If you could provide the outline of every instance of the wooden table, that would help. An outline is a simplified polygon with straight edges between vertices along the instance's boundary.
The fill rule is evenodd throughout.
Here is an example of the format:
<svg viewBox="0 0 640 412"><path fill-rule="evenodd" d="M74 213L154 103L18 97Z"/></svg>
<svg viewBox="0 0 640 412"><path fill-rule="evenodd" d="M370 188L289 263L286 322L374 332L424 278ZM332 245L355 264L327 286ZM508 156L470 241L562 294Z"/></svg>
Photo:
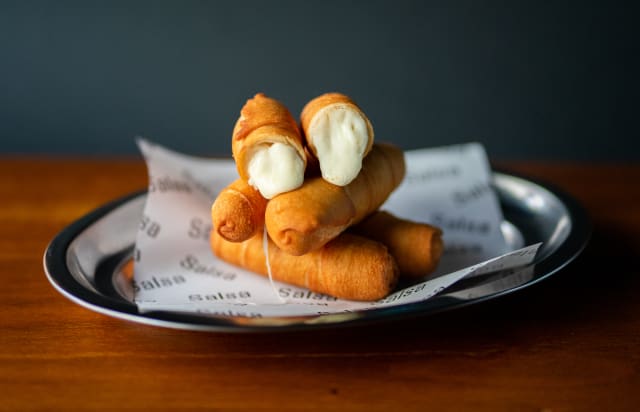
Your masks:
<svg viewBox="0 0 640 412"><path fill-rule="evenodd" d="M233 334L180 331L140 325L94 313L65 299L48 284L42 268L42 255L49 240L66 225L99 205L147 185L143 162L135 159L78 159L43 157L6 157L0 158L0 328L0 410L162 410L174 407L183 410L224 409L331 410L478 410L640 410L640 284L640 165L594 165L559 163L503 163L508 169L552 182L580 200L591 214L595 230L590 244L582 256L557 275L531 288L487 303L439 315L373 326L274 334Z"/></svg>

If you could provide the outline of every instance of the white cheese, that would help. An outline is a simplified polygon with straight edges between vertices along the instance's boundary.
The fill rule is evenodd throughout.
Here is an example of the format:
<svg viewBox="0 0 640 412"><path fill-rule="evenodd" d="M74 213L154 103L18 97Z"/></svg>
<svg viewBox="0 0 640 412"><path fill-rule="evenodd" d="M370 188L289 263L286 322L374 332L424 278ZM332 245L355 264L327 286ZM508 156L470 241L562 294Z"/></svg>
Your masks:
<svg viewBox="0 0 640 412"><path fill-rule="evenodd" d="M248 155L249 159L247 171L249 176L249 184L259 190L263 197L270 199L279 194L285 192L295 189L302 185L304 177L304 163L295 149L288 145L281 143L275 143L271 144L262 144L252 149Z"/></svg>
<svg viewBox="0 0 640 412"><path fill-rule="evenodd" d="M344 186L351 182L358 174L362 166L362 159L369 140L369 134L366 121L359 112L347 106L338 103L320 109L313 118L309 127L309 138L311 143L315 148L315 153L319 161L322 177L335 185Z"/></svg>

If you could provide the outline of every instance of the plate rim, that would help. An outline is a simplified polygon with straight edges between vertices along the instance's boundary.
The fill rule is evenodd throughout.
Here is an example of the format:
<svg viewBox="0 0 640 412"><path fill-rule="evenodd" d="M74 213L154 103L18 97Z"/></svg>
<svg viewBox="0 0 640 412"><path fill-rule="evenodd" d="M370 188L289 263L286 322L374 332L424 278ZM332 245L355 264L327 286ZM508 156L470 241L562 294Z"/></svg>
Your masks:
<svg viewBox="0 0 640 412"><path fill-rule="evenodd" d="M534 273L543 273L520 285L487 295L462 301L440 295L423 302L353 312L353 316L346 316L342 313L285 317L265 317L269 322L262 323L258 321L241 325L235 321L239 318L220 316L205 316L165 311L140 312L134 303L116 299L88 290L77 281L67 266L66 257L70 243L89 226L115 209L147 193L145 189L138 190L110 201L92 210L65 227L48 243L43 256L43 264L45 275L53 287L66 298L83 307L105 315L137 323L170 328L214 332L254 332L304 330L328 327L332 328L372 323L385 320L431 315L480 303L506 295L536 284L563 269L580 255L588 243L591 236L592 226L587 212L577 200L555 185L541 179L528 177L523 174L506 170L501 167L492 167L492 176L501 175L522 180L546 190L561 201L571 218L572 226L566 239L549 255L542 260L534 263ZM131 246L124 245L123 250Z"/></svg>

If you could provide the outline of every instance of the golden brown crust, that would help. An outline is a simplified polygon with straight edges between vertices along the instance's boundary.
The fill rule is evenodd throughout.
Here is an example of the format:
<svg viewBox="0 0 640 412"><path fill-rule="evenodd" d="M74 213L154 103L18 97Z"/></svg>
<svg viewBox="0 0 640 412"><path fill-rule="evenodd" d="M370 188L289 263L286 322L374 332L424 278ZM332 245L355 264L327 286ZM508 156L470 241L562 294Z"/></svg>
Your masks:
<svg viewBox="0 0 640 412"><path fill-rule="evenodd" d="M375 144L369 154L364 160L362 169L357 177L346 186L336 186L319 177L307 179L299 189L276 196L268 203L265 214L265 222L269 235L280 249L294 255L300 255L319 248L342 232L349 226L358 222L378 208L401 182L405 173L404 153L394 146L383 144Z"/></svg>
<svg viewBox="0 0 640 412"><path fill-rule="evenodd" d="M356 103L349 97L343 94L342 93L327 93L317 97L308 102L303 109L300 116L302 129L308 146L310 147L312 153L316 156L316 148L309 138L309 127L315 115L322 109L330 105L341 105L357 112L366 121L369 138L367 145L363 154L363 157L367 155L371 149L374 139L374 133L372 125L368 118Z"/></svg>
<svg viewBox="0 0 640 412"><path fill-rule="evenodd" d="M219 193L211 208L212 223L215 231L226 240L234 242L241 242L251 237L259 231L261 232L264 224L264 217L267 201L259 192L242 179L237 179Z"/></svg>
<svg viewBox="0 0 640 412"><path fill-rule="evenodd" d="M295 120L287 108L280 102L261 93L257 93L253 98L248 100L241 110L239 118L234 127L232 141L232 151L240 177L248 182L249 178L247 173L248 161L247 156L249 149L261 144L270 144L278 142L289 145L295 149L306 166L306 156L301 133Z"/></svg>
<svg viewBox="0 0 640 412"><path fill-rule="evenodd" d="M442 232L439 228L423 223L419 223L399 218L387 212L379 211L373 213L361 222L350 229L357 234L379 242L385 245L398 264L401 276L411 278L418 278L426 276L436 269L444 249L442 237Z"/></svg>
<svg viewBox="0 0 640 412"><path fill-rule="evenodd" d="M326 294L339 298L352 300L369 301L383 298L391 292L397 283L399 272L395 261L382 244L346 232L316 251L300 256L293 256L278 249L273 242L269 242L269 261L273 278L283 282L307 288L315 292ZM244 242L234 243L226 241L212 230L210 241L214 254L226 261L264 276L268 275L263 245L262 235L258 234Z"/></svg>

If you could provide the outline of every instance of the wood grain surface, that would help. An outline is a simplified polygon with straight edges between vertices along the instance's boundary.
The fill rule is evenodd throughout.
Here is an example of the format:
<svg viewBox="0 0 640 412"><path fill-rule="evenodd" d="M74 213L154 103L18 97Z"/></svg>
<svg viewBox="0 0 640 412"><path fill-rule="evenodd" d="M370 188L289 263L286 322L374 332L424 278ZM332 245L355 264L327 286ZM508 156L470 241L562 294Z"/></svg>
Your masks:
<svg viewBox="0 0 640 412"><path fill-rule="evenodd" d="M287 333L239 334L190 332L139 325L89 311L64 298L46 281L41 258L50 239L72 221L105 202L146 186L146 172L141 160L116 158L2 157L0 163L0 410L304 410L506 410L545 411L568 410L640 410L640 273L637 260L640 254L640 165L501 162L501 167L552 183L577 198L588 209L595 230L585 253L554 277L520 292L476 306L432 316L368 326Z"/></svg>

